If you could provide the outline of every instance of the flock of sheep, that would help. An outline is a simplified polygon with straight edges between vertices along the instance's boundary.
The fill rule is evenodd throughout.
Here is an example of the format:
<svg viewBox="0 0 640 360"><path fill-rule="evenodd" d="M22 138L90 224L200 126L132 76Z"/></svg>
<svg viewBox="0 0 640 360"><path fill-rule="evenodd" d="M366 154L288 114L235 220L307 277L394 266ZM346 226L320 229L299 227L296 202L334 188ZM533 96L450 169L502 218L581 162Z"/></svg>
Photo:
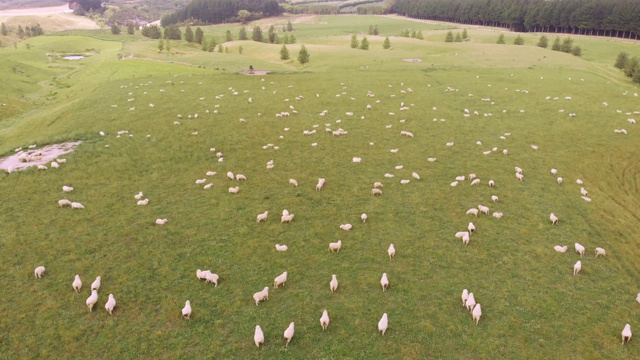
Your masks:
<svg viewBox="0 0 640 360"><path fill-rule="evenodd" d="M457 175L449 187L462 187L468 180L468 186L479 186L483 184L495 190L496 194L490 197L491 202L497 206L501 203L498 194L499 188L493 179L482 181L476 174ZM464 289L461 296L463 307L472 314L472 319L477 326L483 313L480 304L476 302L475 294ZM482 214L489 215L498 220L505 216L502 212L490 210L488 206L480 204L467 210L465 214L477 217ZM465 246L470 244L470 240L478 236L476 225L470 221L464 231L455 232L455 238L461 239ZM197 278L218 286L220 276L209 270L197 269L196 274ZM100 275L91 286L91 295L85 300L90 312L98 301L98 291L100 287ZM205 117L196 113L185 116L191 121L203 121L208 117L219 116L220 104L216 104L213 112L205 110ZM349 132L342 128L334 129L332 123L325 123L325 133L332 138L349 136ZM206 178L198 179L194 182L207 190L215 187L211 178L217 175L218 171L206 171ZM300 116L298 110L290 104L282 111L274 113L276 118L283 118ZM256 306L269 299L269 286L251 295ZM388 181L394 181L396 174L408 174L403 165L397 165L394 170L386 172L383 176ZM402 185L407 185L414 181L421 181L421 176L415 171L408 171L411 175L407 175L398 181ZM255 325L254 342L258 347L264 344L265 338L263 330L259 325ZM229 182L246 182L248 176L228 171L225 176ZM284 331L285 346L289 345L295 333L295 325L292 321ZM384 313L377 324L378 330L383 336L387 330L389 323L388 314ZM273 288L278 288L286 285L288 274L285 270L274 279ZM383 184L381 179L374 179L370 194L374 196L382 195ZM420 134L413 131L401 130L398 134L410 141L420 141ZM295 215L284 208L279 219L281 224L293 222ZM329 313L325 308L319 320L322 330L327 330L330 323ZM57 201L60 207L69 206L74 209L84 209L84 205L64 199ZM187 299L181 313L185 319L190 319L192 315L191 301ZM112 315L116 305L115 298L110 294L104 308ZM389 276L384 271L379 281L383 293L389 288ZM338 253L343 245L342 240L328 243L328 251ZM134 196L138 206L149 205L149 200L140 192ZM368 104L361 117L364 121L381 100L377 100L372 104ZM270 211L266 210L256 215L256 223L268 222ZM525 177L523 168L515 166L515 181L524 182ZM223 153L212 147L208 152L215 154L218 164L224 163L225 157ZM329 283L330 292L335 293L338 289L338 279L334 273ZM623 343L631 339L631 325L627 324L622 332ZM356 166L368 160L362 155L354 154L350 161ZM312 130L304 130L301 136L321 136L315 130L322 125L316 124ZM327 179L319 178L314 190L319 192L326 188ZM399 112L411 110L416 105L399 102ZM391 260L396 256L395 244L390 244L386 252ZM82 283L78 274L71 285L79 293ZM581 258L585 253L585 247L576 242L574 248ZM577 261L573 268L573 275L578 275L582 268L582 261ZM240 186L228 186L228 193L234 195L240 193ZM559 217L552 212L548 218L553 226L559 223ZM284 244L274 244L277 252L287 252L288 246ZM494 147L481 153L488 156L500 152L498 147ZM45 270L44 265L35 269L36 278L43 277ZM464 117L479 115L478 111L463 109ZM595 257L606 256L606 251L598 246L595 250ZM589 203L588 191L581 187L580 192L582 199ZM352 231L353 225L349 223L338 225L341 230ZM255 169L250 174L251 179L259 179L261 170ZM566 252L568 246L556 245L553 249L560 253ZM154 223L158 225L165 225L169 220L165 218L157 218ZM273 158L266 163L266 171L273 169L275 164ZM290 186L299 187L297 179L291 178L287 181ZM279 150L279 146L269 143L261 148ZM242 96L237 90L230 88L230 97ZM363 212L360 217L363 224L367 222L369 216ZM65 185L62 189L66 193L73 192L73 187ZM402 94L414 93L412 88L401 89ZM220 103L227 94L218 94L215 99ZM118 132L116 137L120 137L129 134L125 129ZM512 133L504 133L498 137L504 141ZM322 110L318 116L329 116L329 110ZM511 153L504 147L501 152L507 158ZM559 185L563 185L563 178L557 177L554 181ZM452 147L456 144L452 141L442 144L446 147ZM303 101L304 95L295 96L295 101ZM538 151L538 145L531 144L532 151ZM559 172L555 169L550 169L554 178ZM370 90L366 96L372 98L376 96ZM428 162L436 162L436 157L429 157ZM336 97L345 96L347 92L337 93ZM396 154L400 149L394 148L389 151ZM247 123L247 119L239 118L240 123ZM354 116L353 112L345 113L346 117ZM249 97L248 103L254 104L253 98ZM577 179L577 185L583 185L582 180ZM448 88L444 91L457 91L457 89ZM178 126L182 123L175 120L174 125ZM484 303L492 304L489 297ZM635 123L634 119L629 119L630 125ZM335 124L341 124L343 120L336 120ZM319 142L313 142L311 146L316 147ZM477 140L476 145L482 146L482 142ZM491 102L491 99L485 98L483 102ZM387 125L386 129L391 129L393 125ZM640 302L640 293L636 301ZM291 102L287 97L284 102ZM399 120L403 125L406 120ZM107 136L102 131L100 136ZM176 115L182 120L184 116ZM156 106L150 103L151 109ZM388 113L393 117L396 113ZM489 112L484 116L492 116ZM190 135L198 135L197 131ZM290 131L287 126L284 131ZM284 134L279 139L284 140ZM373 141L370 146L375 146ZM134 101L132 97L129 102Z"/></svg>

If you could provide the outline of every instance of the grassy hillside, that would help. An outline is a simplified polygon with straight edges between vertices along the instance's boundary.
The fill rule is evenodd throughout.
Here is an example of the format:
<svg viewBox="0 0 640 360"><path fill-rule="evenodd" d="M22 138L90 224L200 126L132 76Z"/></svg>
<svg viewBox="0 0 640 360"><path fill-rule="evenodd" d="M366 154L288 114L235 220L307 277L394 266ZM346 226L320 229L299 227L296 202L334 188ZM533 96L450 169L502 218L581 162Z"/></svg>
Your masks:
<svg viewBox="0 0 640 360"><path fill-rule="evenodd" d="M6 271L0 279L0 330L5 358L58 358L62 355L97 358L444 358L521 359L544 358L638 358L639 342L620 345L620 333L627 322L635 330L640 309L636 301L638 202L638 130L626 121L640 109L636 90L611 64L620 50L635 52L635 44L584 38L574 39L584 50L584 58L537 48L529 37L525 46L492 44L498 34L488 29L469 29L469 43L443 43L447 26L380 17L322 17L295 24L297 44L287 46L294 60L301 43L310 50L310 64L279 60L280 45L233 41L225 44L230 53L207 53L183 42L172 42L171 54L157 52L157 40L86 30L30 39L15 48L0 49L3 94L0 109L0 153L8 155L19 146L83 140L60 169L30 170L0 175L1 260ZM465 287L474 293L484 312L478 326L461 306L460 293ZM256 306L250 296L287 270L287 286L270 290L269 300ZM369 36L370 51L349 49L352 32L362 39L370 24L378 24L382 36ZM97 307L89 314L85 302L95 276L103 277ZM503 218L467 216L464 212L480 203L505 214ZM221 276L218 288L195 278L196 269L209 269ZM449 186L456 176L474 173L482 180L480 186ZM467 247L453 236L471 221L478 227ZM64 197L85 204L86 210L59 209L55 202ZM257 349L251 340L257 323L265 330L265 348ZM222 38L228 28L237 36L237 26L205 27L205 34ZM396 37L405 28L420 29L427 41ZM297 330L288 349L284 345L283 332L292 320ZM386 311L390 326L384 337L376 332L376 323ZM249 65L273 72L263 76L240 75ZM112 317L103 308L110 292L118 302ZM187 321L179 315L186 299L191 301L193 316ZM82 292L76 295L70 286L76 273L83 278ZM226 171L247 175L246 183L226 180ZM385 184L380 198L369 195L375 180ZM283 208L296 215L291 224L279 223ZM324 332L318 322L324 308L332 322ZM33 269L41 264L48 268L43 279L33 279ZM88 57L77 62L63 60L60 55L81 53ZM592 202L582 200L577 179L583 180ZM133 196L141 190L150 203L137 207ZM335 295L328 291L332 273L341 283ZM327 252L328 242L344 241L339 253ZM386 271L391 287L383 293L378 280ZM572 251L575 241L587 247L584 258ZM594 247L606 248L607 257L594 259ZM565 181L559 186L549 169L556 168ZM325 128L347 130L345 136L331 136ZM206 191L194 181L204 178L214 187ZM269 210L267 223L256 223L256 215ZM393 242L398 254L390 260L385 250ZM516 165L525 170L523 183L514 176ZM581 259L583 271L573 277L573 264ZM222 163L209 151L212 146L225 155ZM324 190L314 191L319 177L327 179ZM567 254L555 253L553 245L568 245ZM383 37L390 36L392 49L382 50ZM561 219L555 227L548 221L551 211ZM399 184L418 172L422 180ZM288 252L276 252L275 243L288 245ZM63 184L76 188L69 195L60 191ZM338 228L346 222L354 225L349 233ZM168 218L164 227L153 224L156 218ZM401 137L400 130L411 131L415 138ZM237 195L227 193L229 187L239 185ZM288 184L290 177L298 180L297 189ZM613 133L623 127L628 135Z"/></svg>

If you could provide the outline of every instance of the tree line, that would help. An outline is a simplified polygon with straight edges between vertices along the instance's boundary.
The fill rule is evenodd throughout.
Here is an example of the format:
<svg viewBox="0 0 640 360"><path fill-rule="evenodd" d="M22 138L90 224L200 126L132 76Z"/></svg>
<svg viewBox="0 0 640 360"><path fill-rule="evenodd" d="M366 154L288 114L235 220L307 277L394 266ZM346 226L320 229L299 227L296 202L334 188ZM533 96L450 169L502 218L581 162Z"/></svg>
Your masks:
<svg viewBox="0 0 640 360"><path fill-rule="evenodd" d="M528 32L552 32L630 38L637 38L640 33L640 1L634 0L556 0L552 1L544 0L397 0L391 10L399 14L415 18L480 25L502 27L515 31Z"/></svg>
<svg viewBox="0 0 640 360"><path fill-rule="evenodd" d="M44 31L40 25L41 24L34 24L36 25L26 26L18 25L18 27L15 31L15 33L20 39L37 36L43 35ZM9 34L13 33L13 29L9 29L4 23L0 23L0 34L4 36L8 36Z"/></svg>
<svg viewBox="0 0 640 360"><path fill-rule="evenodd" d="M162 17L161 24L163 27L188 21L194 21L209 24L216 24L226 22L241 22L263 18L282 14L283 10L276 0L193 0L188 4L182 8L166 15ZM245 18L239 19L239 12L244 10L250 14L249 18Z"/></svg>

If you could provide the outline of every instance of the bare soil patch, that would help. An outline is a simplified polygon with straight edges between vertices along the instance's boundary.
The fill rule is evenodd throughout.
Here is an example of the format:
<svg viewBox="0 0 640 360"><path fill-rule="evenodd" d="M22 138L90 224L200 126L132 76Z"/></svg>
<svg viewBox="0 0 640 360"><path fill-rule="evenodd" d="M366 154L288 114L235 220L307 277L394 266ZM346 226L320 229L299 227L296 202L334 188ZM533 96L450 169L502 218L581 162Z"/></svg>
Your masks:
<svg viewBox="0 0 640 360"><path fill-rule="evenodd" d="M4 170L10 173L14 171L21 170L33 166L44 165L56 159L60 156L73 151L75 147L81 143L80 140L76 142L70 142L59 144L48 145L40 149L33 149L21 150L10 156L0 159L0 170Z"/></svg>
<svg viewBox="0 0 640 360"><path fill-rule="evenodd" d="M265 75L269 73L269 71L267 70L252 70L254 71L246 70L241 70L240 73L246 75Z"/></svg>

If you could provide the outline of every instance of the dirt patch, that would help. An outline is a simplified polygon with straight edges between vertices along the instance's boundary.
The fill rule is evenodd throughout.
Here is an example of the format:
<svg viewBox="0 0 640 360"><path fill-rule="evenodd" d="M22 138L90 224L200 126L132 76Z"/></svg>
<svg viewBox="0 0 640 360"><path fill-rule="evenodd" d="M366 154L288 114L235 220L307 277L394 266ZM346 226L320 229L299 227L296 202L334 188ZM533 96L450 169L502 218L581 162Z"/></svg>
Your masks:
<svg viewBox="0 0 640 360"><path fill-rule="evenodd" d="M265 70L251 70L253 71L247 70L241 70L240 73L246 75L265 75L269 73L269 71Z"/></svg>
<svg viewBox="0 0 640 360"><path fill-rule="evenodd" d="M10 156L0 159L0 169L10 173L14 171L21 170L33 166L44 165L56 159L62 155L73 151L75 147L82 142L78 141L76 142L70 142L59 144L48 145L40 149L35 149L21 150Z"/></svg>
<svg viewBox="0 0 640 360"><path fill-rule="evenodd" d="M421 62L424 60L417 58L406 58L404 59L403 60L403 61L408 62Z"/></svg>
<svg viewBox="0 0 640 360"><path fill-rule="evenodd" d="M18 9L0 10L0 16L6 17L25 16L30 16L47 15L63 13L68 13L72 12L67 5L60 5L62 6L50 7L30 8Z"/></svg>

